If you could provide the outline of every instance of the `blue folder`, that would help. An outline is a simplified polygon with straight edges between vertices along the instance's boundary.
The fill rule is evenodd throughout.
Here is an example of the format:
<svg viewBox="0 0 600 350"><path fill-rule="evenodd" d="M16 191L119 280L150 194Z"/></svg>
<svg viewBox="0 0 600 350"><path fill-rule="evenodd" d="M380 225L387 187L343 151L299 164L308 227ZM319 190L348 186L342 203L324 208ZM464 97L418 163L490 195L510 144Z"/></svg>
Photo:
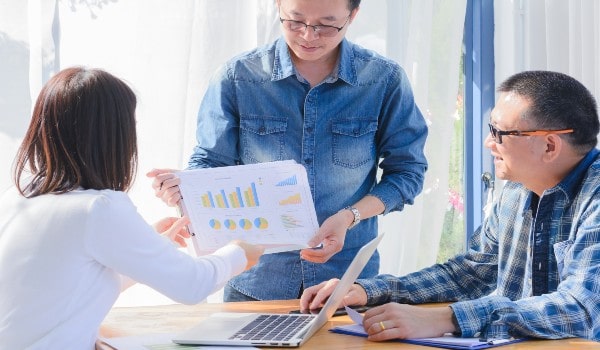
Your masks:
<svg viewBox="0 0 600 350"><path fill-rule="evenodd" d="M448 336L429 338L401 339L393 340L400 342L428 346L449 349L465 349L469 350L486 349L523 341L527 338L514 338L489 341L480 341L479 338L461 338L448 335ZM330 329L331 332L357 336L366 337L367 335L361 325L354 324L350 325L340 326Z"/></svg>

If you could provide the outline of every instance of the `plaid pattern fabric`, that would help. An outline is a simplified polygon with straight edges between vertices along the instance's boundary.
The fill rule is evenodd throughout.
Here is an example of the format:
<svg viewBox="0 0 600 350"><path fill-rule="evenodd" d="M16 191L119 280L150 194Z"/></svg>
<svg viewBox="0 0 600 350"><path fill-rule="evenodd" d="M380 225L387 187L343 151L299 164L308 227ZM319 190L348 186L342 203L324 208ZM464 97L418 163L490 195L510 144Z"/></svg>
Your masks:
<svg viewBox="0 0 600 350"><path fill-rule="evenodd" d="M480 336L484 338L495 338L507 334L552 339L576 336L600 341L600 166L599 151L595 149L588 153L575 169L556 186L548 190L539 198L518 183L507 183L495 204L492 211L471 239L469 251L448 261L402 277L381 274L374 279L357 281L366 289L370 305L389 302L414 303L457 301L451 305L464 337ZM535 216L532 207L537 209Z"/></svg>

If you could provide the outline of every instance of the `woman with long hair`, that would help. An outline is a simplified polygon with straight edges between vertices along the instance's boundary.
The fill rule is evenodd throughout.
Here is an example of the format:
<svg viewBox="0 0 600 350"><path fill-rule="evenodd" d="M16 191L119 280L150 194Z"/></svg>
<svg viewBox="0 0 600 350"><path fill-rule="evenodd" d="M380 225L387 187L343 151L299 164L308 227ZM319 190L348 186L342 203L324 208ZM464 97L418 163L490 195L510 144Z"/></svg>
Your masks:
<svg viewBox="0 0 600 350"><path fill-rule="evenodd" d="M101 323L122 290L133 281L144 283L176 301L187 304L200 302L234 276L255 264L264 250L260 247L237 241L208 256L195 258L179 250L173 243L185 244L187 218L165 218L153 226L146 223L126 193L134 180L137 163L135 94L125 82L102 70L73 67L61 71L50 79L41 91L35 105L30 125L16 156L14 172L15 186L0 194L0 345L7 349L93 349Z"/></svg>

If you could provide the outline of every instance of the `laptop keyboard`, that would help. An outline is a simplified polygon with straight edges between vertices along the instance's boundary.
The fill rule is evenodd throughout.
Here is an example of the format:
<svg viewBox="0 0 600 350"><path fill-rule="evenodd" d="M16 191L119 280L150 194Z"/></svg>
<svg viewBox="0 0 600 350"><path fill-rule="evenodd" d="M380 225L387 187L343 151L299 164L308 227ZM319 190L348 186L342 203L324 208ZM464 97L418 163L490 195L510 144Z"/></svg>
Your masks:
<svg viewBox="0 0 600 350"><path fill-rule="evenodd" d="M260 315L252 322L233 335L230 339L235 340L269 340L284 341L289 340L308 323L315 318L304 315L297 315L283 314L281 315Z"/></svg>

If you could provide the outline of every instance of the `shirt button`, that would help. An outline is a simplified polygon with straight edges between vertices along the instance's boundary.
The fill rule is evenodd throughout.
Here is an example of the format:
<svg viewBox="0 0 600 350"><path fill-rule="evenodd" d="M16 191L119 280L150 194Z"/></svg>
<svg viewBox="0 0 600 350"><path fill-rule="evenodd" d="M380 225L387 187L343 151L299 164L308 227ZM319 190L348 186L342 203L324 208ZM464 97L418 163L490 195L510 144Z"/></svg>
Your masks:
<svg viewBox="0 0 600 350"><path fill-rule="evenodd" d="M311 164L312 163L312 159L309 158L304 160L305 164Z"/></svg>
<svg viewBox="0 0 600 350"><path fill-rule="evenodd" d="M258 131L260 134L264 134L266 130L267 129L263 126L261 126L258 130Z"/></svg>
<svg viewBox="0 0 600 350"><path fill-rule="evenodd" d="M307 133L312 133L313 130L312 127L307 127L306 130Z"/></svg>

